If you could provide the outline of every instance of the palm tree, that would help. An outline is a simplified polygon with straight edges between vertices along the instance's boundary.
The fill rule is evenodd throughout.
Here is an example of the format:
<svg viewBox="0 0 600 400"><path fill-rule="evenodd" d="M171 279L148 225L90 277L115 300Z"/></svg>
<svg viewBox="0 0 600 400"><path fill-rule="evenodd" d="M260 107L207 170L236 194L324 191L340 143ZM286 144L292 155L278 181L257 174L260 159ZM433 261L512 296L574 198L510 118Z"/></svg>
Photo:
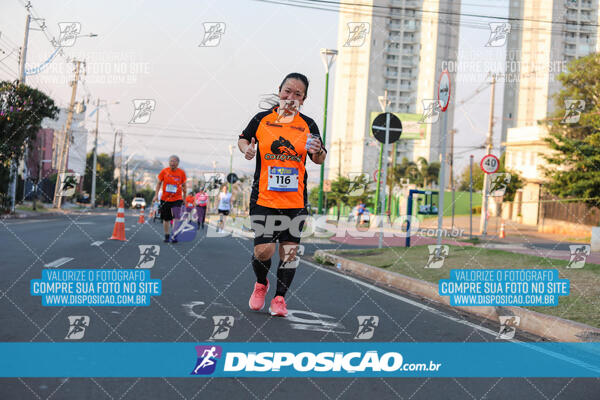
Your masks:
<svg viewBox="0 0 600 400"><path fill-rule="evenodd" d="M401 180L408 178L411 183L418 183L420 179L418 167L415 162L411 161L409 161L405 156L400 163L395 166L393 177L393 186L401 186Z"/></svg>
<svg viewBox="0 0 600 400"><path fill-rule="evenodd" d="M430 163L423 157L419 157L417 161L419 165L419 173L423 180L423 187L430 187L433 182L437 184L439 175L440 165L442 165L438 162L434 162Z"/></svg>

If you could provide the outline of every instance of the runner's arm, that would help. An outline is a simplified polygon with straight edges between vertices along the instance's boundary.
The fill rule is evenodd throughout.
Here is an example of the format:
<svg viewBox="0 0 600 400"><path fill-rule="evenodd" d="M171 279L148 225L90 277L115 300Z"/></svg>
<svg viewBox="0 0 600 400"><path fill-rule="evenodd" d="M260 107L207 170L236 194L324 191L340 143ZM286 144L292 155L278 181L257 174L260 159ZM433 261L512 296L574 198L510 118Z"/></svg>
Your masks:
<svg viewBox="0 0 600 400"><path fill-rule="evenodd" d="M158 195L160 188L162 184L162 181L160 180L159 179L155 189L155 194L153 200L153 201L157 201L158 199Z"/></svg>

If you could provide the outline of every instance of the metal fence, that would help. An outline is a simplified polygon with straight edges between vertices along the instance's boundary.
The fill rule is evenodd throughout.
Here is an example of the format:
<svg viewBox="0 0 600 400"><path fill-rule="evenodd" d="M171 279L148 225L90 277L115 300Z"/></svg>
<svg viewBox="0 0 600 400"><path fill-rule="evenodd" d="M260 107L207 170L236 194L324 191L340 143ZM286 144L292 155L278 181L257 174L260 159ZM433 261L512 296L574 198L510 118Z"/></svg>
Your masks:
<svg viewBox="0 0 600 400"><path fill-rule="evenodd" d="M542 196L542 214L544 219L554 219L574 223L595 226L600 226L600 209L596 207L589 207L586 203L565 201L551 196Z"/></svg>

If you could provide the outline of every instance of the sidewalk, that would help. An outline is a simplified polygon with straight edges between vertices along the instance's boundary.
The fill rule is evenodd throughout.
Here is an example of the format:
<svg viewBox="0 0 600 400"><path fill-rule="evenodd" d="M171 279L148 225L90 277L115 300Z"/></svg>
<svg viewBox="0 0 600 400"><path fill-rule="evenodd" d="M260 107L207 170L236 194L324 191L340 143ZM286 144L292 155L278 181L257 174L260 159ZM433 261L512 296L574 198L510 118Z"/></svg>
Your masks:
<svg viewBox="0 0 600 400"><path fill-rule="evenodd" d="M555 242L579 244L589 244L589 238L577 238L565 237L565 235L538 232L537 226L521 224L511 220L504 220L506 237L503 239L499 239L500 228L502 219L494 216L489 218L488 222L487 235L487 240L501 241L504 243L521 243L529 241L536 242L546 242L550 243ZM454 226L459 229L464 229L464 233L468 238L469 232L469 215L462 215L460 216L455 216L454 222ZM479 237L479 231L480 215L473 215L473 235ZM424 228L437 227L437 218L429 219L423 221L420 226ZM451 217L444 217L443 224L445 229L451 229Z"/></svg>

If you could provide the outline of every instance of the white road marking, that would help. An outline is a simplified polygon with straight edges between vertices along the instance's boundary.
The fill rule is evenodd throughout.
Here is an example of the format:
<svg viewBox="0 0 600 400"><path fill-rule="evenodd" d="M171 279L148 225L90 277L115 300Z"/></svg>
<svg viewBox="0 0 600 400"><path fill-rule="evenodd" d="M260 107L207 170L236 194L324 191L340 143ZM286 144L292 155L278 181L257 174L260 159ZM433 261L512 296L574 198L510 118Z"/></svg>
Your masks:
<svg viewBox="0 0 600 400"><path fill-rule="evenodd" d="M74 222L74 224L79 225L90 225L95 223L93 222Z"/></svg>
<svg viewBox="0 0 600 400"><path fill-rule="evenodd" d="M428 306L396 294L387 291L376 286L346 275L341 274L318 265L301 259L300 261L319 270L332 274L368 288L375 291L425 310L445 318L489 334L496 337L498 333L489 329L459 318L454 317L434 308ZM598 373L597 367L562 354L549 350L534 346L532 343L524 342L514 339L504 341L516 343L545 354L583 367Z"/></svg>
<svg viewBox="0 0 600 400"><path fill-rule="evenodd" d="M91 242L91 246L97 246L99 247L102 243L103 245L104 241L96 241L92 243Z"/></svg>
<svg viewBox="0 0 600 400"><path fill-rule="evenodd" d="M332 274L368 288L375 291L425 310L456 322L463 324L494 336L498 333L489 329L447 314L441 311L407 298L391 292L389 292L374 285L367 283L355 278L332 271L315 264L301 259L300 261L319 270Z"/></svg>
<svg viewBox="0 0 600 400"><path fill-rule="evenodd" d="M43 266L46 268L57 268L62 265L74 259L75 258L67 257L63 257L45 265Z"/></svg>

